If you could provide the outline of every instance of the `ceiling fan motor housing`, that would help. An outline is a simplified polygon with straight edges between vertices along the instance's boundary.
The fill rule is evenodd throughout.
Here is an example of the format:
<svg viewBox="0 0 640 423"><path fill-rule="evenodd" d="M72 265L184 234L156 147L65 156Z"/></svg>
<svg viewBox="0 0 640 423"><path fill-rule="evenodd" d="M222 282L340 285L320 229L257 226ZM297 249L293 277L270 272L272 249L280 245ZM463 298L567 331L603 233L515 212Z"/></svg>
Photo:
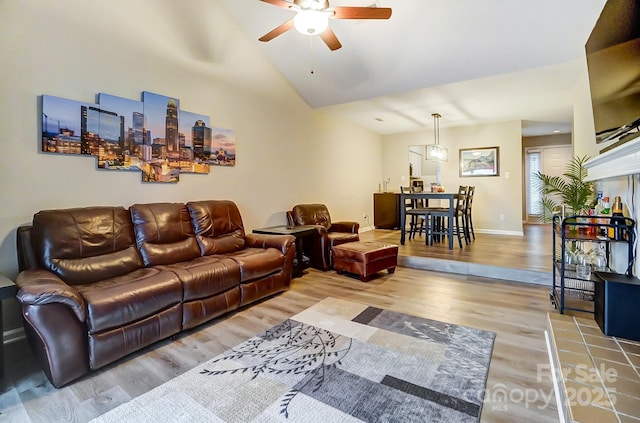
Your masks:
<svg viewBox="0 0 640 423"><path fill-rule="evenodd" d="M319 10L319 11L327 9L329 6L328 0L294 0L293 3L301 9L304 10L310 9L313 10Z"/></svg>

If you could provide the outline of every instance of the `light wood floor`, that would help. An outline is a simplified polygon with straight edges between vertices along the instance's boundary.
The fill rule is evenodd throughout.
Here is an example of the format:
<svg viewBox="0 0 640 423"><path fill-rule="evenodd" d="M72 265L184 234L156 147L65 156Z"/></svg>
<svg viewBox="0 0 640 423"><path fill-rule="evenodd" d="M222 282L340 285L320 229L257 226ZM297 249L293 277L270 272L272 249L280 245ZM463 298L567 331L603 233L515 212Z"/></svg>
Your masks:
<svg viewBox="0 0 640 423"><path fill-rule="evenodd" d="M547 271L552 271L552 232L549 224L526 224L524 228L524 236L485 234L476 232L476 239L467 245L463 242L463 248L459 247L455 238L453 250L448 250L448 242L435 243L429 246L425 245L424 235L420 235L409 241L408 236L404 246L400 244L400 230L390 230L378 229L361 233L360 237L364 240L381 240L391 242L399 245L399 255L426 257L466 262L487 264L511 268Z"/></svg>
<svg viewBox="0 0 640 423"><path fill-rule="evenodd" d="M0 422L84 422L169 380L237 344L327 297L334 297L448 322L492 331L497 333L482 414L482 422L557 422L558 418L548 370L548 359L544 338L547 311L552 311L546 287L460 275L456 275L399 267L394 274L379 273L368 283L362 283L357 278L310 270L301 278L293 279L291 290L170 339L158 343L58 390L49 384L23 339L6 346L7 373L0 381ZM495 247L481 248L482 235L470 249L462 253L457 246L453 253L442 252L463 260L481 259L500 261L500 254L490 250L510 241L497 242ZM529 261L531 254L526 254L526 243L522 239L518 247L514 244L502 254L511 256L511 264L523 261L534 267L537 259ZM416 242L403 248L415 255L421 250ZM387 231L374 236L394 236Z"/></svg>

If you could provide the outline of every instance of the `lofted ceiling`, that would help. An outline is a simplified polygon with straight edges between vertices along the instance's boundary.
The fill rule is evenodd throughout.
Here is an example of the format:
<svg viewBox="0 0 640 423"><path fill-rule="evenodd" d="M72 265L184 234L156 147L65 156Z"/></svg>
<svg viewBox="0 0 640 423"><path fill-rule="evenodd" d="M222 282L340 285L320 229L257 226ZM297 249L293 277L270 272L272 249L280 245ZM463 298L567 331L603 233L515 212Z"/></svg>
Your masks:
<svg viewBox="0 0 640 423"><path fill-rule="evenodd" d="M606 0L330 0L330 6L390 7L394 12L389 20L330 20L329 24L342 44L342 48L331 52L318 36L303 35L292 29L268 42L257 41L260 37L293 17L296 13L258 0L219 0L260 49L312 108L335 114L378 133L387 134L422 130L433 125L433 112L441 113L440 127L458 126L515 120L523 120L523 135L548 135L554 131L571 132L574 94L577 81L584 76L584 46Z"/></svg>

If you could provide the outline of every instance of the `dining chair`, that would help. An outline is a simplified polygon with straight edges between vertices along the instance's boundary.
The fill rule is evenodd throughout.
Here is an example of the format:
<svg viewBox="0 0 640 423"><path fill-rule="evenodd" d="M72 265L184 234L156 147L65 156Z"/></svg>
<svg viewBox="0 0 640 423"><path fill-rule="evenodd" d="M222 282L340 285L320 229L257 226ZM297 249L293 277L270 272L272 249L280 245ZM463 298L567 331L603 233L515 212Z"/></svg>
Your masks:
<svg viewBox="0 0 640 423"><path fill-rule="evenodd" d="M453 235L457 237L460 248L462 248L462 238L464 237L465 241L465 245L468 245L469 241L466 235L465 228L465 209L468 187L460 185L458 191L454 199L453 221L449 221L449 207L428 207L428 211L431 218L431 224L428 228L428 237L427 241L429 245L439 238L443 240L449 235L448 231L449 225L453 225L452 230ZM438 225L438 219L442 222Z"/></svg>
<svg viewBox="0 0 640 423"><path fill-rule="evenodd" d="M475 241L475 234L473 226L472 215L472 209L473 199L475 191L475 186L469 186L467 190L467 195L465 207L464 219L465 225L465 230L468 238L470 242L472 237Z"/></svg>
<svg viewBox="0 0 640 423"><path fill-rule="evenodd" d="M420 235L424 232L426 235L426 227L428 223L429 216L427 204L427 200L423 198L419 199L412 199L412 205L418 215L416 219L417 220L416 225L414 232L414 236L416 234ZM413 185L409 188L411 193L419 193L423 192L423 187L421 186Z"/></svg>
<svg viewBox="0 0 640 423"><path fill-rule="evenodd" d="M456 200L456 206L454 212L454 233L458 238L459 243L462 248L461 237L464 237L465 245L468 245L471 241L468 235L468 226L466 222L466 215L469 186L460 186Z"/></svg>
<svg viewBox="0 0 640 423"><path fill-rule="evenodd" d="M422 206L422 201L411 199L406 199L404 204L406 216L410 216L409 225L409 240L413 239L417 233L419 235L425 232L426 234L426 228L425 223L428 218ZM400 186L401 193L409 193L416 192L410 187L406 187Z"/></svg>

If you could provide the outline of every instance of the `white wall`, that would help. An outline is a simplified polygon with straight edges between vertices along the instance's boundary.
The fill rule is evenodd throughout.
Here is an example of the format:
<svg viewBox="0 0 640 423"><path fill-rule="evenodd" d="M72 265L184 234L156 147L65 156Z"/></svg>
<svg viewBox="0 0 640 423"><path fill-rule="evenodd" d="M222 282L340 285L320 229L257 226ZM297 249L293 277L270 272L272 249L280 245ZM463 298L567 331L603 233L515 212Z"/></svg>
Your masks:
<svg viewBox="0 0 640 423"><path fill-rule="evenodd" d="M373 133L313 111L272 66L220 5L207 0L114 0L107 2L72 0L53 2L23 0L0 2L0 61L2 68L0 82L0 192L2 207L0 218L0 272L10 277L16 276L15 230L19 225L29 223L34 213L42 209L98 205L129 205L138 202L232 199L239 205L247 231L255 227L285 223L285 212L298 202L326 202L334 220L361 220L364 213L372 216L372 194L381 178L381 138ZM137 172L96 171L95 158L40 153L38 95L47 94L92 103L99 92L139 100L143 90L180 98L182 109L211 116L211 125L235 129L237 140L237 166L228 168L213 167L209 175L183 175L178 184L143 184ZM20 326L15 302L5 308L5 328Z"/></svg>
<svg viewBox="0 0 640 423"><path fill-rule="evenodd" d="M522 150L521 143L522 133L520 120L493 124L448 128L440 128L440 143L449 149L449 161L441 165L442 173L442 183L447 191L457 191L458 185L476 185L476 193L473 216L475 228L481 232L522 235ZM430 130L415 132L389 135L383 136L383 156L382 177L391 179L390 187L396 192L401 185L408 186L408 145L428 144L433 142L433 135ZM490 147L500 147L500 177L459 177L459 148ZM500 215L504 215L504 220L500 220Z"/></svg>
<svg viewBox="0 0 640 423"><path fill-rule="evenodd" d="M573 138L574 154L580 157L584 156L595 157L604 145L596 145L595 130L588 74L586 61L586 57L583 57L584 69L583 74L577 79L574 99L573 122Z"/></svg>

